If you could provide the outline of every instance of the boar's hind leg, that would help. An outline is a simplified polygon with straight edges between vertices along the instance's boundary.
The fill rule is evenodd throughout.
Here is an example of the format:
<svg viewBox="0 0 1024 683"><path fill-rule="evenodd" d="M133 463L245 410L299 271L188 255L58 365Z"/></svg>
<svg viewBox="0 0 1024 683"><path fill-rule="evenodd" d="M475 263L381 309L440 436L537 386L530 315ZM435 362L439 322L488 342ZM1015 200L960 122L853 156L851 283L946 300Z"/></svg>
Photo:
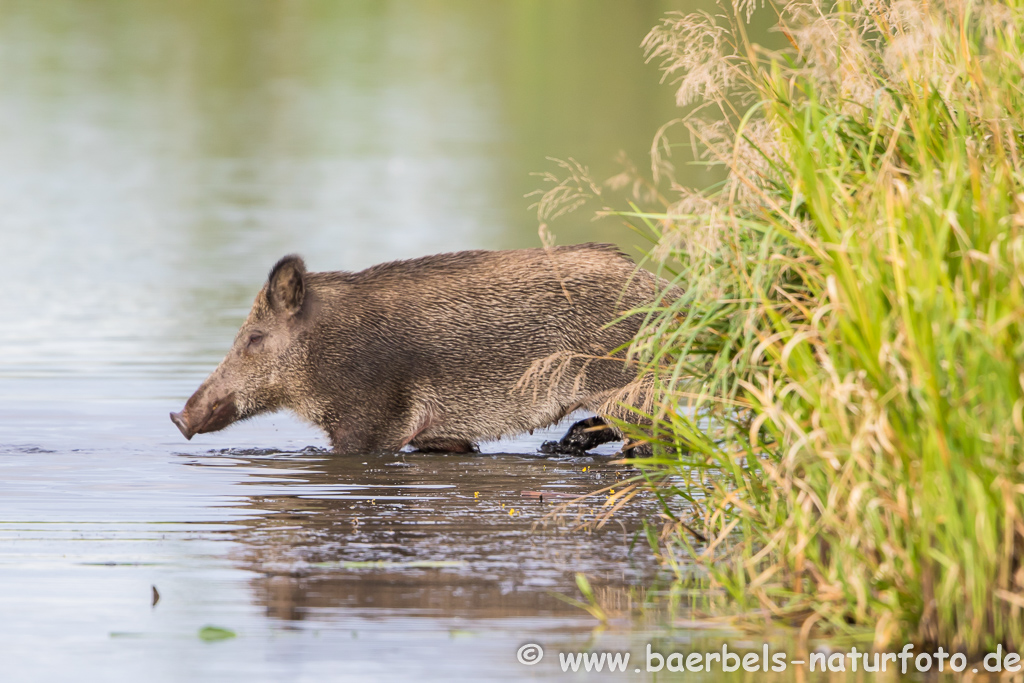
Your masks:
<svg viewBox="0 0 1024 683"><path fill-rule="evenodd" d="M595 416L580 421L571 426L563 438L558 441L545 441L540 448L540 452L553 455L557 454L580 455L604 443L621 440L621 437L616 430L603 419Z"/></svg>
<svg viewBox="0 0 1024 683"><path fill-rule="evenodd" d="M467 440L455 438L436 437L421 440L417 439L412 441L410 445L422 452L469 453L477 453L479 451L476 445Z"/></svg>

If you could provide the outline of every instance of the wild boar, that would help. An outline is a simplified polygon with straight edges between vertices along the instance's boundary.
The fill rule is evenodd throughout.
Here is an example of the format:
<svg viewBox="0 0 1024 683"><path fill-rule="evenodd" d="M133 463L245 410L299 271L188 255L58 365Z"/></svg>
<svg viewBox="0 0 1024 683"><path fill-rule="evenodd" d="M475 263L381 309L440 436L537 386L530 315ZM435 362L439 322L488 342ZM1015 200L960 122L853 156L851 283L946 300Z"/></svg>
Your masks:
<svg viewBox="0 0 1024 683"><path fill-rule="evenodd" d="M336 452L396 451L408 445L423 451L470 452L478 442L522 433L553 424L578 407L623 418L635 413L621 408L622 398L638 405L651 398L622 352L643 324L643 314L622 315L631 309L649 305L669 284L640 268L610 245L584 245L504 251L465 251L379 264L360 272L307 272L300 256L284 256L271 270L227 356L171 419L188 440L196 434L218 431L239 420L286 408L325 431ZM575 426L561 443L547 444L546 450L577 452L620 436L600 418Z"/></svg>

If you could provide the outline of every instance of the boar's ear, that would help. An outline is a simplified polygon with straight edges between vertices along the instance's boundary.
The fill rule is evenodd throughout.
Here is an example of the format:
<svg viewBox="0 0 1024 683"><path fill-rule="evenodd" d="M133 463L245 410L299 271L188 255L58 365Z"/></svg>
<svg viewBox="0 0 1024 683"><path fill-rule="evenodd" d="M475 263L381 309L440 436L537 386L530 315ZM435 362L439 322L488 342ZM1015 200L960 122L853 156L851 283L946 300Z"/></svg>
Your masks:
<svg viewBox="0 0 1024 683"><path fill-rule="evenodd" d="M303 260L298 255L289 255L281 259L273 268L268 276L267 295L273 309L291 315L295 315L301 310L305 295L305 286L304 277L306 270Z"/></svg>

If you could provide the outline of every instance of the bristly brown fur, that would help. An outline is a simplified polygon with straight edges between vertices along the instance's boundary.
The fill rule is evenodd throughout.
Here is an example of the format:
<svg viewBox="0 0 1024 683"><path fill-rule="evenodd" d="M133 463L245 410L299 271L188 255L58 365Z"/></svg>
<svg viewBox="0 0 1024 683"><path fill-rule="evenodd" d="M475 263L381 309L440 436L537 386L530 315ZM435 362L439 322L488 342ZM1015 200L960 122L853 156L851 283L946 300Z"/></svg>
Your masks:
<svg viewBox="0 0 1024 683"><path fill-rule="evenodd" d="M306 272L299 257L285 257L275 267L226 359L189 401L181 420L198 422L220 396L234 395L239 419L285 407L325 430L337 451L396 450L407 444L420 449L471 450L477 442L518 434L551 424L576 408L586 407L608 416L623 416L617 399L648 396L635 388L638 372L621 351L637 336L645 317L628 312L649 305L668 284L636 266L612 245L586 244L511 251L465 251L380 264L359 272ZM537 373L550 358L562 358L556 372Z"/></svg>

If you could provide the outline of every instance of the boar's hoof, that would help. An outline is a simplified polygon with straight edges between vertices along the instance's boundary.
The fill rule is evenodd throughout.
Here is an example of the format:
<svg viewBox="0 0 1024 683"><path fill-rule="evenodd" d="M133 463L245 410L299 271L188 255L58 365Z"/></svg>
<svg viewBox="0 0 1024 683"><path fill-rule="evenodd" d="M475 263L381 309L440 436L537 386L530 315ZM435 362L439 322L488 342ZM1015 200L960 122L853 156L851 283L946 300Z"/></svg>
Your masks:
<svg viewBox="0 0 1024 683"><path fill-rule="evenodd" d="M585 453L577 450L564 449L560 441L551 441L549 440L542 443L538 450L539 453L546 455L581 455Z"/></svg>
<svg viewBox="0 0 1024 683"><path fill-rule="evenodd" d="M620 436L616 432L606 421L599 417L592 417L580 421L572 425L560 441L545 441L539 449L541 453L549 455L582 455L594 448L607 442L620 440Z"/></svg>

